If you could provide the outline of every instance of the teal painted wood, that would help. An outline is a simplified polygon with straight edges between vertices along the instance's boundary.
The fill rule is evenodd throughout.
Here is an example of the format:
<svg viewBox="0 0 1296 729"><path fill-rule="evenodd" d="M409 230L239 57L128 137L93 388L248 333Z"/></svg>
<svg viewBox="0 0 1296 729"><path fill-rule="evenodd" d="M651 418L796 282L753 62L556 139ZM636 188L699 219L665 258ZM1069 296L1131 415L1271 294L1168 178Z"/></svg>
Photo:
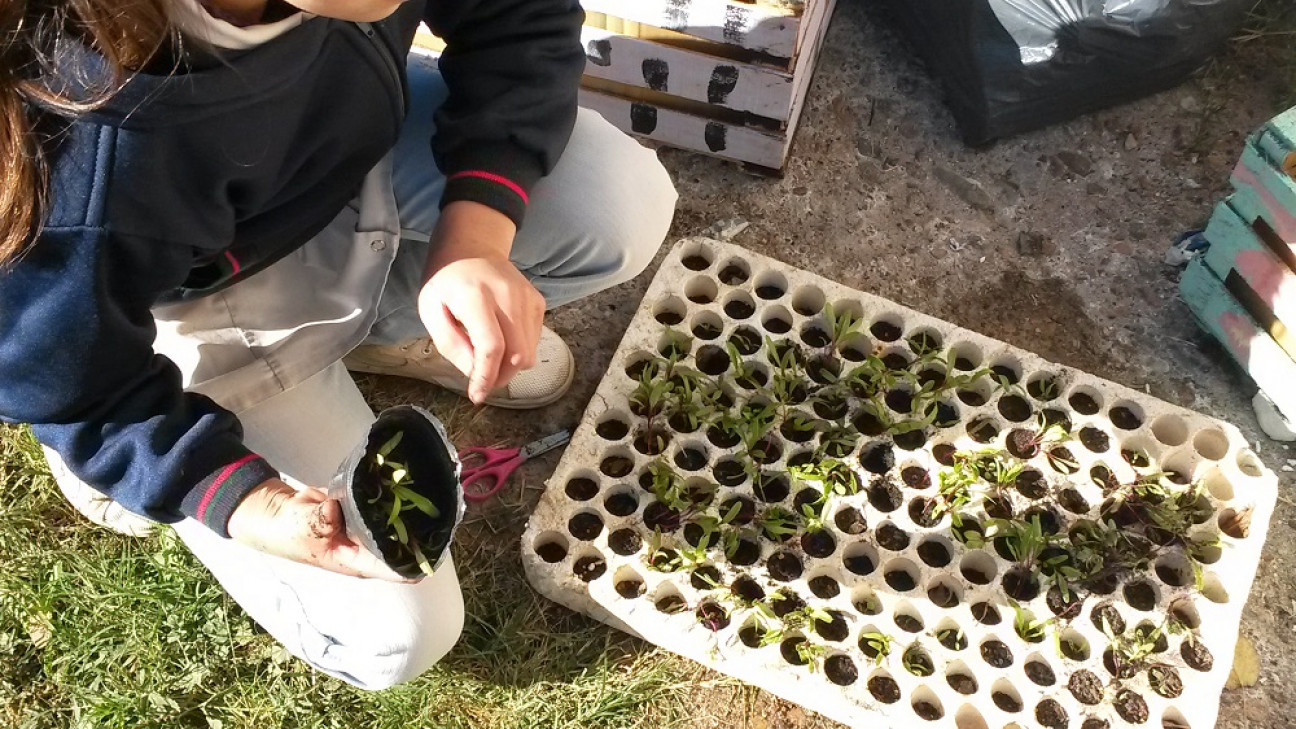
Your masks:
<svg viewBox="0 0 1296 729"><path fill-rule="evenodd" d="M1253 144L1249 142L1244 145L1241 157L1231 176L1231 182L1236 190L1252 189L1267 212L1265 218L1286 241L1296 244L1296 231L1292 229L1296 222L1283 222L1292 218L1292 212L1296 210L1296 183L1282 171L1281 160L1273 161Z"/></svg>
<svg viewBox="0 0 1296 729"><path fill-rule="evenodd" d="M1204 234L1210 245L1204 255L1205 262L1219 279L1223 279L1235 269L1281 322L1296 324L1296 273L1259 238L1249 223L1234 207L1235 195L1218 205Z"/></svg>
<svg viewBox="0 0 1296 729"><path fill-rule="evenodd" d="M1270 119L1261 130L1273 133L1276 139L1286 146L1289 151L1296 151L1296 106Z"/></svg>
<svg viewBox="0 0 1296 729"><path fill-rule="evenodd" d="M1282 206L1271 192L1261 184L1247 184L1243 181L1251 179L1245 170L1235 170L1232 180L1235 190L1229 199L1234 210L1249 223L1259 219L1265 222L1289 248L1296 252L1296 213Z"/></svg>
<svg viewBox="0 0 1296 729"><path fill-rule="evenodd" d="M1285 417L1290 420L1296 419L1296 364L1227 291L1222 281L1213 273L1204 260L1199 257L1190 262L1181 279L1179 292L1202 327L1221 343L1231 356L1271 398Z"/></svg>

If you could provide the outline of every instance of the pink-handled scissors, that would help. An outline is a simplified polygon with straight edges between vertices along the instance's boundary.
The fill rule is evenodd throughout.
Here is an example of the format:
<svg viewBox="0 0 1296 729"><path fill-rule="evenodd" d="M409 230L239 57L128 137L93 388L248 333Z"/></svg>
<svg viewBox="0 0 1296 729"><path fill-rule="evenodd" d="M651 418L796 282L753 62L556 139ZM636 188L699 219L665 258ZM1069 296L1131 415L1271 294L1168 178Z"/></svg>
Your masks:
<svg viewBox="0 0 1296 729"><path fill-rule="evenodd" d="M520 448L501 449L482 447L469 447L458 452L463 466L461 477L465 500L472 502L481 502L496 494L515 470L526 461L568 443L571 437L570 431L564 430L532 442Z"/></svg>

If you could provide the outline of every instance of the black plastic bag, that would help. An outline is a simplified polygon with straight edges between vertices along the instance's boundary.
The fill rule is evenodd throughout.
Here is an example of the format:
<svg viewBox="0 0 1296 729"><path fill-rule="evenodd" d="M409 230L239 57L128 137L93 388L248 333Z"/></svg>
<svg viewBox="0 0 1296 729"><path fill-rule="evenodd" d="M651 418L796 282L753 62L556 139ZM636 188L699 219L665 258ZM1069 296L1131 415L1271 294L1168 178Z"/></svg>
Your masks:
<svg viewBox="0 0 1296 729"><path fill-rule="evenodd" d="M1182 81L1216 51L1240 23L1252 0L887 0L892 12L946 89L949 104L967 144L978 145L1168 89Z"/></svg>

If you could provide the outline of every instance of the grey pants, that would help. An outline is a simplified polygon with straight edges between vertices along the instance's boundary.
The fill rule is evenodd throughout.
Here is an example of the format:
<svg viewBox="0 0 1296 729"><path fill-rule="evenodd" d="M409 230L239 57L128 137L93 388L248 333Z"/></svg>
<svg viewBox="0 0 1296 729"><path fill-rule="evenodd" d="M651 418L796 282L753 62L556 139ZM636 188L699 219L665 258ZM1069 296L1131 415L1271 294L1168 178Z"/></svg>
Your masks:
<svg viewBox="0 0 1296 729"><path fill-rule="evenodd" d="M380 689L414 678L442 657L457 641L463 626L463 605L452 561L435 576L411 585L348 577L274 557L219 537L199 523L188 520L176 525L177 534L239 604L292 653L323 672L363 688ZM582 109L568 148L555 170L532 190L530 210L513 247L513 261L545 297L552 308L633 278L650 262L667 233L676 198L673 186L655 156L593 113ZM354 445L363 438L374 416L339 361L300 384L237 411L245 429L245 442L283 473L285 480L301 488L324 485ZM412 103L407 126L395 152L393 178L404 241L390 271L368 342L392 344L427 336L414 310L430 233L436 223L444 179L430 156L432 110L445 99L445 86L424 60L410 60ZM85 487L59 479L65 492ZM181 363L186 372L201 364Z"/></svg>

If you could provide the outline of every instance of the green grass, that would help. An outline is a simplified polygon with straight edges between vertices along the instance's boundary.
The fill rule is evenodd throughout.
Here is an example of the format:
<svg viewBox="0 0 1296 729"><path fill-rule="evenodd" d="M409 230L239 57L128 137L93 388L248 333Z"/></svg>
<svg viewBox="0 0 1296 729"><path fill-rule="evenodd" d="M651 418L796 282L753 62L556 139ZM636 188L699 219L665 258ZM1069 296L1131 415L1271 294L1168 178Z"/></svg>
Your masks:
<svg viewBox="0 0 1296 729"><path fill-rule="evenodd" d="M456 556L469 616L463 639L446 659L418 680L385 692L367 693L316 673L289 655L234 605L168 528L142 540L123 537L89 524L67 506L50 479L38 447L24 428L0 427L0 726L28 729L51 727L211 727L215 728L486 727L667 727L679 724L699 670L690 664L544 601L524 583L517 546L526 508L520 496L466 522Z"/></svg>

